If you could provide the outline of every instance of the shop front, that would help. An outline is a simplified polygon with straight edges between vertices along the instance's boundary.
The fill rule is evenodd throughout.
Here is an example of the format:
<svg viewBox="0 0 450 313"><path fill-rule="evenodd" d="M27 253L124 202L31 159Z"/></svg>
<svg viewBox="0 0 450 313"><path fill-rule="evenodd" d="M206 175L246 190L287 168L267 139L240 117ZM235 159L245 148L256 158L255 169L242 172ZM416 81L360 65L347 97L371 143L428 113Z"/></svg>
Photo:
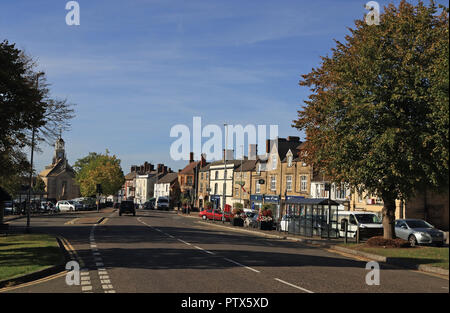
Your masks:
<svg viewBox="0 0 450 313"><path fill-rule="evenodd" d="M263 196L261 195L250 195L250 205L252 210L254 210L258 211L261 209L263 202Z"/></svg>
<svg viewBox="0 0 450 313"><path fill-rule="evenodd" d="M273 208L274 217L277 221L279 219L281 214L280 209L280 197L276 195L264 195L263 200L265 201L262 203L267 204L272 204Z"/></svg>

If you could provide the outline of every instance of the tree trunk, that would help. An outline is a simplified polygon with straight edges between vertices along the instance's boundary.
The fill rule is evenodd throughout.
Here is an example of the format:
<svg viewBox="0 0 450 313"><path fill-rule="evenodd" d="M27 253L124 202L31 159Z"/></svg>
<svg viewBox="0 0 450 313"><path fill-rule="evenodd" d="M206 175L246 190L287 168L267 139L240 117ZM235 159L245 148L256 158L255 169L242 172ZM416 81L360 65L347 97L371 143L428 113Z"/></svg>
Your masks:
<svg viewBox="0 0 450 313"><path fill-rule="evenodd" d="M382 225L383 223L384 237L386 239L394 239L396 238L395 233L395 212L396 208L395 201L395 197L391 197L383 196L383 200L384 204L382 211L383 216Z"/></svg>

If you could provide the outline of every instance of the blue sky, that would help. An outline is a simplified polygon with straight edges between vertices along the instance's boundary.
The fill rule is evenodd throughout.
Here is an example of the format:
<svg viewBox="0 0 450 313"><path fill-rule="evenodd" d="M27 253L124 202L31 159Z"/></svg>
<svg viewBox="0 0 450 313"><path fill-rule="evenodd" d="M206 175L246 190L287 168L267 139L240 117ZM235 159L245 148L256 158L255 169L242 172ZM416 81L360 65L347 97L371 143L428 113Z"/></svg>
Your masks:
<svg viewBox="0 0 450 313"><path fill-rule="evenodd" d="M176 170L187 162L170 160L169 147L175 139L169 136L171 127L177 124L186 124L192 129L192 116L201 116L203 124L279 124L279 137L304 136L290 126L309 90L298 85L301 74L305 74L318 65L322 56L329 54L335 39L342 40L356 19L362 19L366 11L363 5L368 1L339 1L239 0L79 0L81 15L81 26L66 26L66 0L12 1L1 0L0 5L0 40L8 39L37 60L39 69L45 71L54 97L66 98L75 105L76 116L72 121L72 130L63 134L70 164L91 152L104 152L106 148L121 159L124 172L128 173L130 165L145 162L164 163ZM38 171L51 162L53 147L43 144L41 153L37 154L35 166ZM378 1L382 7L391 1ZM437 1L447 5L449 1Z"/></svg>

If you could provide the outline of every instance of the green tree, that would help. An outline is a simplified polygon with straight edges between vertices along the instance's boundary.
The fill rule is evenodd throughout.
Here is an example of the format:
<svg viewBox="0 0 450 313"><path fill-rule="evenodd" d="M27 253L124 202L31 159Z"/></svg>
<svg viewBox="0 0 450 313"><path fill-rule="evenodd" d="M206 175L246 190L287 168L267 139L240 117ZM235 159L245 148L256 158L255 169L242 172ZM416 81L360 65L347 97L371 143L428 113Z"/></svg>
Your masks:
<svg viewBox="0 0 450 313"><path fill-rule="evenodd" d="M115 195L121 188L125 180L123 172L120 165L120 161L115 155L111 156L106 152L105 154L89 153L89 155L76 161L73 168L76 172L76 181L80 188L81 194L84 196L91 196L96 194L96 185L101 183L103 194L108 195Z"/></svg>
<svg viewBox="0 0 450 313"><path fill-rule="evenodd" d="M355 188L364 189L379 196L384 201L383 214L384 238L394 238L395 199L409 199L416 191L425 186L448 190L449 102L448 61L449 57L448 8L439 8L432 2L427 6L420 1L416 6L402 0L398 7L390 4L380 16L380 25L368 25L362 20L356 21L344 43L337 41L331 57L322 57L322 64L303 77L299 85L310 87L312 92L304 106L298 113L298 119L293 126L306 132L307 161L326 172L335 182L346 182Z"/></svg>
<svg viewBox="0 0 450 313"><path fill-rule="evenodd" d="M16 178L24 175L30 168L23 150L31 144L32 131L34 128L36 142L42 141L53 142L57 136L60 130L70 128L70 120L73 116L73 110L66 100L58 100L50 97L49 86L43 73L36 73L36 63L28 56L7 41L2 41L0 45L0 184L8 190L15 189L7 185ZM37 82L39 77L39 85Z"/></svg>
<svg viewBox="0 0 450 313"><path fill-rule="evenodd" d="M33 185L33 190L36 192L44 192L46 187L45 183L40 176L37 176L36 178L36 182L34 186Z"/></svg>

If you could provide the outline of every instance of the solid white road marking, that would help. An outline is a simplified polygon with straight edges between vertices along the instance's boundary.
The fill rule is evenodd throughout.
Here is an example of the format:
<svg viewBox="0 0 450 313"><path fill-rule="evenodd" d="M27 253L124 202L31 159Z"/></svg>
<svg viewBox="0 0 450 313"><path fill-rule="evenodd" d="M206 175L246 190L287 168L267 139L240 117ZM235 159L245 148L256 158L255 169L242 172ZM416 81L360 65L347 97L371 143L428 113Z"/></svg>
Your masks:
<svg viewBox="0 0 450 313"><path fill-rule="evenodd" d="M309 293L315 293L311 291L295 285L290 283L277 278L274 279L280 282L290 286L306 292Z"/></svg>

